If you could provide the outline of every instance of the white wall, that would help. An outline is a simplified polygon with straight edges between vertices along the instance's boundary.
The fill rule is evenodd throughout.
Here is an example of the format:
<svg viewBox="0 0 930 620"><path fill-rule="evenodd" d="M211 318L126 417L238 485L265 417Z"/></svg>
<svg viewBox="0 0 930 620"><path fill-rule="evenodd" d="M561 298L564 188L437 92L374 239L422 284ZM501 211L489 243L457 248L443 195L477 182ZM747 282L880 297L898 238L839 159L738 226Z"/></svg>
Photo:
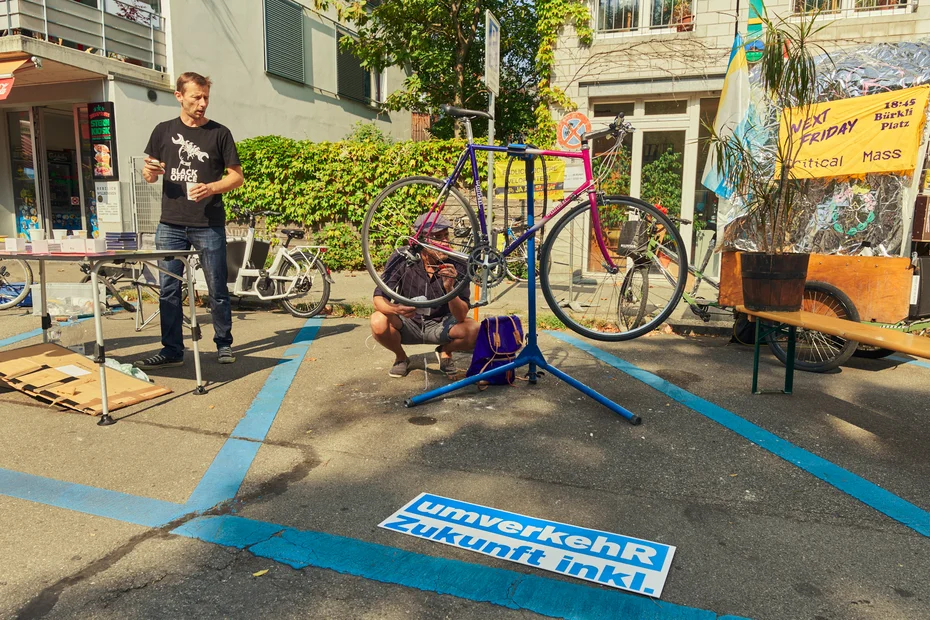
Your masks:
<svg viewBox="0 0 930 620"><path fill-rule="evenodd" d="M198 2L175 0L170 4L170 65L175 73L172 78L185 71L194 71L211 77L214 82L208 116L230 128L236 140L254 136L274 134L299 139L330 141L342 139L357 121L375 121L381 130L399 139L409 139L411 130L410 114L405 112L379 115L369 105L336 96L336 42L332 23L304 10L305 80L308 84L300 84L266 74L264 70L264 31L263 2L259 0L202 0ZM388 90L397 88L403 78L398 70L388 75Z"/></svg>
<svg viewBox="0 0 930 620"><path fill-rule="evenodd" d="M98 224L102 232L132 231L131 196L132 170L129 160L135 156L142 156L151 133L157 123L179 116L179 105L172 92L154 89L157 101L153 102L147 98L150 88L118 80L108 81L107 100L113 102L116 119L117 153L119 160L121 206L123 221L121 225L103 222Z"/></svg>

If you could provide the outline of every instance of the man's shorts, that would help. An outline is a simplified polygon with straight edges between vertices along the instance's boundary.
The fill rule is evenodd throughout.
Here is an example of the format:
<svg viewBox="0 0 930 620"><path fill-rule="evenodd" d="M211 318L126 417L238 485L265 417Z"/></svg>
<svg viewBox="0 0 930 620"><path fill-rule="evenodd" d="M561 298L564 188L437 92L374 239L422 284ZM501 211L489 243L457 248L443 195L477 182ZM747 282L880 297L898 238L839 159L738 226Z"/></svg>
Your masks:
<svg viewBox="0 0 930 620"><path fill-rule="evenodd" d="M402 344L412 345L417 344L425 344L444 345L451 341L449 331L456 323L455 317L451 314L442 318L432 319L426 319L420 324L401 316L402 326L400 331Z"/></svg>

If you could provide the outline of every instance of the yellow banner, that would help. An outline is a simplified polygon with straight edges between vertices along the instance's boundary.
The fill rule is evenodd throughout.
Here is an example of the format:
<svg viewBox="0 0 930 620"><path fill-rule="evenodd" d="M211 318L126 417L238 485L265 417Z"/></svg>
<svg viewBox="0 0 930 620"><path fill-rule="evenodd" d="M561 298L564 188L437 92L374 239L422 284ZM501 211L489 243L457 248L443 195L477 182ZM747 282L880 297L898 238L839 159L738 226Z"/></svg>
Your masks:
<svg viewBox="0 0 930 620"><path fill-rule="evenodd" d="M779 137L785 153L790 154L792 177L800 179L826 177L860 176L869 173L911 173L915 168L930 91L930 84L908 89L816 104L807 109L792 108L785 111L782 118Z"/></svg>
<svg viewBox="0 0 930 620"><path fill-rule="evenodd" d="M508 176L507 171L508 157L495 158L494 165L494 196L496 201L503 202L505 191L509 201L526 200L526 171L525 162L521 160L513 160ZM546 179L549 200L561 200L564 196L565 161L561 160L545 160ZM543 200L543 164L541 158L535 158L534 180L535 190L534 200Z"/></svg>

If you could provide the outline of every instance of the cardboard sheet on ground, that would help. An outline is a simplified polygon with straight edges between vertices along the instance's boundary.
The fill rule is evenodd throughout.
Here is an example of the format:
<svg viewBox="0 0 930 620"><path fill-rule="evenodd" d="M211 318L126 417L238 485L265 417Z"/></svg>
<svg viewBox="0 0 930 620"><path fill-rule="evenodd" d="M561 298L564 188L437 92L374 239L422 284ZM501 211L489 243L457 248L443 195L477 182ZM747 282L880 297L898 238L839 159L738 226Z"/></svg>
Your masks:
<svg viewBox="0 0 930 620"><path fill-rule="evenodd" d="M438 496L422 493L382 522L379 527L534 567L657 598L661 595L676 548L672 546L631 537L536 518Z"/></svg>
<svg viewBox="0 0 930 620"><path fill-rule="evenodd" d="M99 369L93 361L66 348L53 344L39 344L0 353L0 379L11 387L39 399L92 415L102 414L101 390L99 383ZM114 410L170 393L170 389L140 380L115 370L107 368L106 373L109 412Z"/></svg>

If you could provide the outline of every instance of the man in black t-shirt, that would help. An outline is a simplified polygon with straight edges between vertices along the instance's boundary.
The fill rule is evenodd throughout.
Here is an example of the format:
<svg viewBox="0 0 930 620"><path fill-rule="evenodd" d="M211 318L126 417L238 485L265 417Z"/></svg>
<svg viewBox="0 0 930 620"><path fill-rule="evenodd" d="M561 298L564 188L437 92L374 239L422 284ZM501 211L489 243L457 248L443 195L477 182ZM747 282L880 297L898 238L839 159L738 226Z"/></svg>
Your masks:
<svg viewBox="0 0 930 620"><path fill-rule="evenodd" d="M373 299L375 309L370 321L373 336L377 342L395 354L395 360L389 372L390 377L404 377L409 371L410 362L403 347L404 344L437 344L435 352L441 371L451 378L457 374L451 352L473 350L480 324L468 316L469 293L467 285L459 295L441 306L420 309L392 302L379 287L375 289ZM382 277L383 282L402 296L412 299L422 295L429 299L436 299L451 291L457 279L465 277L465 265L437 251L425 249L420 253L420 261L411 264L403 253L394 252L389 258ZM435 217L430 229L430 239L438 243L447 243L450 224L447 218L440 215ZM422 214L414 224L414 229L419 230L428 214Z"/></svg>
<svg viewBox="0 0 930 620"><path fill-rule="evenodd" d="M200 252L201 263L212 303L211 308L219 363L231 363L235 361L232 351L231 314L227 280L225 212L221 195L240 186L244 179L234 140L229 129L205 117L209 99L211 80L196 73L187 72L178 77L175 95L181 107L180 117L156 125L145 149L146 158L142 176L152 184L163 174L162 211L155 241L157 250L186 250L192 247ZM160 316L163 348L158 354L134 363L137 367L147 370L177 366L183 364L181 281L164 274L160 277ZM173 260L160 262L161 268L178 275L183 274L183 261Z"/></svg>

